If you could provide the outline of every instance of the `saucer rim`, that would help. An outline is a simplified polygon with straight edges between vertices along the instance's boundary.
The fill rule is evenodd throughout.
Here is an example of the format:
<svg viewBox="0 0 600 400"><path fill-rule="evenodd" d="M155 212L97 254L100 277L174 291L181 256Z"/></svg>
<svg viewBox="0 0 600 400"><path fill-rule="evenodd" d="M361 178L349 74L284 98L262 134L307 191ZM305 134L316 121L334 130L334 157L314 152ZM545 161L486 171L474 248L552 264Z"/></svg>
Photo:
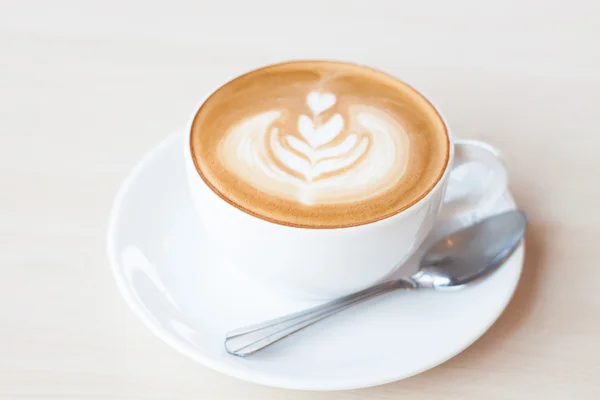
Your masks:
<svg viewBox="0 0 600 400"><path fill-rule="evenodd" d="M155 335L178 352L205 366L223 374L248 382L279 388L312 391L326 391L349 390L378 386L415 376L444 363L462 352L482 337L500 317L510 302L521 278L525 255L525 240L521 243L508 260L515 260L520 267L510 288L507 288L503 304L495 312L490 314L487 324L468 341L429 365L408 374L404 373L391 373L377 378L367 377L358 381L353 378L349 380L339 379L327 385L316 384L312 386L306 379L298 380L287 377L276 377L270 376L250 370L241 371L237 369L228 367L201 352L190 350L187 345L158 326L145 311L143 307L134 297L127 283L116 252L119 235L118 228L122 213L123 200L127 195L133 183L144 169L160 154L174 142L181 138L184 130L175 130L158 144L145 153L129 172L117 192L110 211L107 233L107 247L109 262L113 277L121 294L131 309ZM508 188L507 196L512 204L516 204Z"/></svg>

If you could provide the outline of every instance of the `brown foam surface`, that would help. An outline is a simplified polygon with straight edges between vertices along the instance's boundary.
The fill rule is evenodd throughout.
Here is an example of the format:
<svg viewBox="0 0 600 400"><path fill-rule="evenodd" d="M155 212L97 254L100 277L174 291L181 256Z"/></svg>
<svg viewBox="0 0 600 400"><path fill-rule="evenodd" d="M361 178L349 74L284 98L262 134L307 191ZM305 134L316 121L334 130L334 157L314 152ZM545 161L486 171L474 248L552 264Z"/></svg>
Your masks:
<svg viewBox="0 0 600 400"><path fill-rule="evenodd" d="M318 61L304 61L279 64L256 70L230 81L211 95L197 113L193 121L190 143L197 170L208 186L224 200L252 215L281 224L304 227L325 228L355 226L380 220L408 208L428 193L442 176L449 158L449 141L445 125L432 105L411 87L382 72L352 64ZM320 140L328 134L331 140Z"/></svg>

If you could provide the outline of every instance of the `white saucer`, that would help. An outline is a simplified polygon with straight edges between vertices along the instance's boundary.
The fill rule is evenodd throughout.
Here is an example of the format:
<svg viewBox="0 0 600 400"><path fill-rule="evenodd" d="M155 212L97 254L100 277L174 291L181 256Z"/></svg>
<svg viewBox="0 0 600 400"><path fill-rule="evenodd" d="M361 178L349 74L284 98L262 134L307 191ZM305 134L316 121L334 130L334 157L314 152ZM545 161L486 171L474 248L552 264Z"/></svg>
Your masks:
<svg viewBox="0 0 600 400"><path fill-rule="evenodd" d="M207 235L193 210L186 185L182 146L183 134L175 134L167 139L143 159L129 175L118 194L111 214L108 235L108 248L115 279L126 301L152 331L178 351L211 368L237 378L270 386L311 390L355 389L387 383L414 375L438 365L459 353L481 336L495 321L507 305L520 277L524 254L523 244L500 270L477 285L456 292L395 292L339 314L248 358L237 358L226 353L223 346L224 335L228 330L300 309L315 304L284 297L244 280L207 245ZM508 193L499 203L496 212L515 206ZM414 263L403 268L405 272L415 268Z"/></svg>

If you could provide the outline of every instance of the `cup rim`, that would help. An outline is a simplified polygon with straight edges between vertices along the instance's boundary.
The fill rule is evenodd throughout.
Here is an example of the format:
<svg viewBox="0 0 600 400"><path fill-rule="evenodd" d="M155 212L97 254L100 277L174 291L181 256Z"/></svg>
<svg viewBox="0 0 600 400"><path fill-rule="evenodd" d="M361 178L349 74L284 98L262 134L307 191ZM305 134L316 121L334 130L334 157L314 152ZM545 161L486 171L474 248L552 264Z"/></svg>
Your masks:
<svg viewBox="0 0 600 400"><path fill-rule="evenodd" d="M381 223L402 215L409 213L425 200L435 193L448 173L454 153L453 138L447 122L440 110L425 94L406 81L384 71L359 63L339 60L317 59L298 59L272 63L246 71L221 84L207 94L195 109L187 128L186 150L196 174L209 189L222 200L231 206L248 215L268 223L291 228L313 230L336 230L361 227ZM252 211L233 201L223 194L209 182L202 172L192 151L192 129L202 109L216 93L224 87L237 80L260 71L290 64L301 64L304 63L320 63L349 65L384 75L403 85L423 99L433 110L442 123L447 142L447 149L444 166L436 180L431 186L412 202L405 206L378 218L358 223L351 224L324 226L318 226L306 224L297 224L273 219Z"/></svg>

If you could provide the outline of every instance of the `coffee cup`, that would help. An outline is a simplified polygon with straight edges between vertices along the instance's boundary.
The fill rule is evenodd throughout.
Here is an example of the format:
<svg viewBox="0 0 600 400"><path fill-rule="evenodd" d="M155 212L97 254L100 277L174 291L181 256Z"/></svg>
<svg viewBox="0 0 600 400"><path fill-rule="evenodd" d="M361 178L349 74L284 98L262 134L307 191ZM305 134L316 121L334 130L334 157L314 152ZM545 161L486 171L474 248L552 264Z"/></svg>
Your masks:
<svg viewBox="0 0 600 400"><path fill-rule="evenodd" d="M389 277L420 247L443 211L444 219L486 213L505 192L507 183L506 169L498 151L484 142L455 139L441 113L428 98L406 83L377 70L349 63L326 61L294 61L265 67L242 75L219 87L200 104L189 125L184 150L187 178L195 209L214 244L239 272L272 288L300 297L327 299L363 289ZM482 168L491 173L482 183L479 174L469 173ZM466 173L458 167L470 164ZM461 194L445 198L447 192Z"/></svg>

